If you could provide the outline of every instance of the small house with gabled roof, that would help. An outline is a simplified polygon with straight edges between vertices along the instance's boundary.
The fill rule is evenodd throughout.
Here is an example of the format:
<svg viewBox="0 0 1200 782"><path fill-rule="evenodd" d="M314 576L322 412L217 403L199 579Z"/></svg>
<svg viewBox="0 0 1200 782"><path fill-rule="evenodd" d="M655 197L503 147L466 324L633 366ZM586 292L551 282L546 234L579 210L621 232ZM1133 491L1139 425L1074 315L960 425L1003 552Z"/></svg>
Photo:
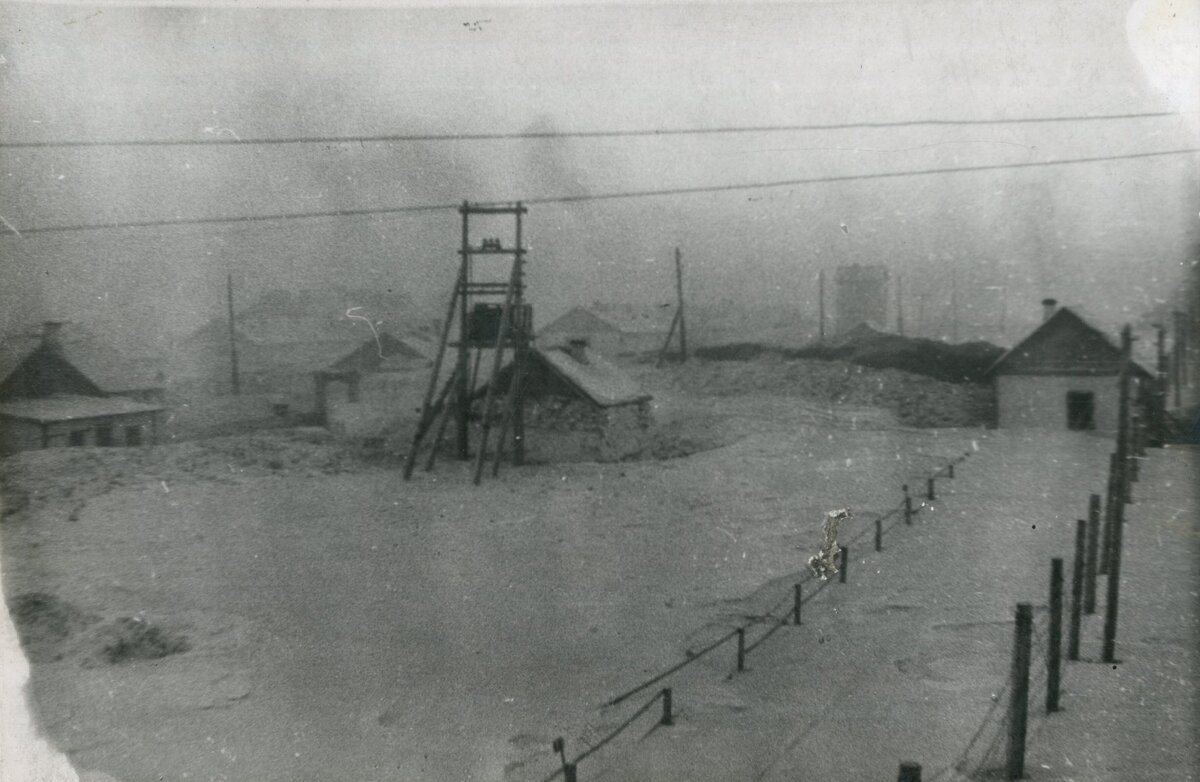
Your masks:
<svg viewBox="0 0 1200 782"><path fill-rule="evenodd" d="M151 444L157 440L158 415L164 408L161 401L162 374L148 375L146 368L122 359L119 354L92 338L64 339L62 322L46 322L39 338L30 345L26 337L9 338L0 351L0 454L59 446L130 446Z"/></svg>
<svg viewBox="0 0 1200 782"><path fill-rule="evenodd" d="M986 374L992 380L996 401L996 422L997 428L1094 431L1115 435L1118 420L1119 382L1122 360L1121 347L1072 308L1058 306L1053 298L1043 302L1044 318L1040 326L995 361ZM1147 382L1153 377L1144 367L1132 362L1133 383ZM1138 399L1137 387L1131 387L1130 400Z"/></svg>
<svg viewBox="0 0 1200 782"><path fill-rule="evenodd" d="M521 392L525 402L526 445L531 460L569 461L584 460L612 461L631 458L646 448L652 420L651 407L652 396L643 389L639 382L579 338L564 345L534 347L528 352L521 376ZM513 365L510 361L500 372L497 387L502 399L512 381ZM486 383L475 391L478 398L486 396Z"/></svg>
<svg viewBox="0 0 1200 782"><path fill-rule="evenodd" d="M431 363L430 356L436 350L419 338L395 336L385 331L380 331L327 365L313 372L315 398L314 411L317 421L324 425L330 422L331 401L329 397L330 385L336 383L345 384L344 399L333 400L333 407L339 407L341 402L352 403L384 403L394 411L398 406L401 391L410 386L414 371L425 367Z"/></svg>
<svg viewBox="0 0 1200 782"><path fill-rule="evenodd" d="M535 342L540 346L550 347L568 344L574 340L585 340L590 349L608 356L617 356L649 353L661 349L676 309L671 305L596 304L589 307L576 306L539 330Z"/></svg>

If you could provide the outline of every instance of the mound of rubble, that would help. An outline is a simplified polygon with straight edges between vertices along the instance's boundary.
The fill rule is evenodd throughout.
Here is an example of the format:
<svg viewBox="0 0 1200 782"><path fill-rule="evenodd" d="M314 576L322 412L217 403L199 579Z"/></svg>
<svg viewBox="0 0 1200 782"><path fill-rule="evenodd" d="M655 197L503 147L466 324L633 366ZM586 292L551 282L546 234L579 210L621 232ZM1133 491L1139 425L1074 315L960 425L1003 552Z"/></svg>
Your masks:
<svg viewBox="0 0 1200 782"><path fill-rule="evenodd" d="M786 349L753 342L733 343L699 348L694 353L699 358L718 361L745 361L771 355L794 359L814 359L843 362L879 369L894 369L956 383L977 383L983 381L987 370L1004 352L1002 348L984 341L951 344L930 339L910 337L879 331L866 324L862 324L847 332L824 341L796 349Z"/></svg>
<svg viewBox="0 0 1200 782"><path fill-rule="evenodd" d="M929 377L893 369L874 369L842 361L788 359L776 353L766 353L751 360L737 361L715 361L695 360L683 365L675 365L662 369L659 379L669 389L698 395L731 396L754 393L796 397L832 407L877 407L892 411L901 425L916 427L970 427L986 425L990 419L992 400L991 388L980 385L939 381Z"/></svg>
<svg viewBox="0 0 1200 782"><path fill-rule="evenodd" d="M9 601L9 610L26 655L32 662L48 662L62 659L65 655L66 645L71 638L100 621L98 617L87 613L53 594L41 592L30 592L17 595Z"/></svg>
<svg viewBox="0 0 1200 782"><path fill-rule="evenodd" d="M88 498L103 495L118 487L155 483L202 482L235 483L242 477L297 473L313 475L339 473L363 469L365 455L335 440L326 429L299 428L183 442L155 447L131 448L76 447L27 451L0 460L0 494L3 498L3 516L7 517L54 502L81 507ZM74 520L74 510L68 518Z"/></svg>
<svg viewBox="0 0 1200 782"><path fill-rule="evenodd" d="M951 344L929 339L908 337L876 330L865 323L826 342L784 353L789 357L847 361L857 365L875 368L890 368L956 383L976 383L982 381L987 370L1003 353L1003 349L984 341Z"/></svg>
<svg viewBox="0 0 1200 782"><path fill-rule="evenodd" d="M120 617L103 623L100 616L88 613L53 594L44 592L27 592L15 596L8 604L23 650L32 662L51 662L78 656L86 668L102 664L119 664L142 660L153 660L188 651L192 647L187 637L141 617Z"/></svg>

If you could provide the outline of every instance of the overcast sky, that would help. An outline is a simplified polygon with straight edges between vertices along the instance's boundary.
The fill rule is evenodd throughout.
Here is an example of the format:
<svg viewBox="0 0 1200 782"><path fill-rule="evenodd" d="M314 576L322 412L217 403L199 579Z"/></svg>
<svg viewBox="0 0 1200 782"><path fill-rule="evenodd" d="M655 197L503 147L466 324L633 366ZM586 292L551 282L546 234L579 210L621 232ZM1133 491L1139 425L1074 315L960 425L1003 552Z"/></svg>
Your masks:
<svg viewBox="0 0 1200 782"><path fill-rule="evenodd" d="M274 287L336 285L404 290L439 310L454 281L459 225L454 210L409 214L16 235L28 229L79 224L255 215L604 194L1117 156L1200 147L1200 17L1197 0L845 2L834 3L315 9L0 3L0 142L247 138L659 129L1069 117L1139 113L1174 115L1116 120L892 127L637 137L224 146L0 148L0 319L5 330L53 315L147 337L191 328L220 311L227 272L245 296ZM1199 155L1187 154L1061 166L1014 168L532 206L527 220L530 296L541 324L571 305L597 300L668 301L672 293L671 249L682 246L692 300L748 308L797 304L815 309L816 270L851 262L888 264L930 311L944 306L954 277L963 307L993 319L1003 298L1011 323L1037 317L1037 300L1046 295L1083 305L1113 325L1172 297L1200 225Z"/></svg>

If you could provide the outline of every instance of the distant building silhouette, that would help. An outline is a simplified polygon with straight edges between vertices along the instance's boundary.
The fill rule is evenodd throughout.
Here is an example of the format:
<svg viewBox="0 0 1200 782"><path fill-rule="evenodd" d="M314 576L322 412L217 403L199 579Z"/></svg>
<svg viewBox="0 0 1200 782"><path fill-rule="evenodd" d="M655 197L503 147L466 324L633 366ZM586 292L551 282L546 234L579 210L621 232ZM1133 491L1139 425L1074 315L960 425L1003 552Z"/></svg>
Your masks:
<svg viewBox="0 0 1200 782"><path fill-rule="evenodd" d="M888 269L882 265L868 265L852 264L837 267L835 271L834 310L835 320L834 334L844 334L864 322L877 329L886 329L888 321Z"/></svg>

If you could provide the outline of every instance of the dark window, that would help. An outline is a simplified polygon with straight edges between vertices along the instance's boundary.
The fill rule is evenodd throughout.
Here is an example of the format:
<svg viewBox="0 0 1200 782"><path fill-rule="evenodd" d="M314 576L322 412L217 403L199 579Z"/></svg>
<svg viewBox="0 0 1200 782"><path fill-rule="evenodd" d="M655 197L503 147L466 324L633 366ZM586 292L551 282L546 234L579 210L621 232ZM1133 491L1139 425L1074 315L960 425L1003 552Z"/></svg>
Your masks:
<svg viewBox="0 0 1200 782"><path fill-rule="evenodd" d="M96 428L96 445L104 447L111 447L115 444L113 428L110 426L101 426Z"/></svg>
<svg viewBox="0 0 1200 782"><path fill-rule="evenodd" d="M81 446L85 445L86 439L86 430L77 430L69 432L68 442L70 446Z"/></svg>
<svg viewBox="0 0 1200 782"><path fill-rule="evenodd" d="M140 426L125 426L125 442L127 446L140 446L142 443L142 430Z"/></svg>
<svg viewBox="0 0 1200 782"><path fill-rule="evenodd" d="M1069 391L1067 395L1067 425L1069 430L1091 430L1095 428L1094 411L1094 392L1085 392Z"/></svg>

